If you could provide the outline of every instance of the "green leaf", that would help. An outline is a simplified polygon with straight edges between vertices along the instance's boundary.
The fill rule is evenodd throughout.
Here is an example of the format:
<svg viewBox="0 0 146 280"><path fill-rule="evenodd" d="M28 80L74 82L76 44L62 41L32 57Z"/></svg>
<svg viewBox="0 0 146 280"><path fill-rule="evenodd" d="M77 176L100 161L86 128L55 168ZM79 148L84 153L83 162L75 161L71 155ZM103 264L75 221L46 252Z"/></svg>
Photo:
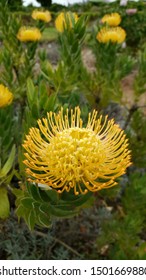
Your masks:
<svg viewBox="0 0 146 280"><path fill-rule="evenodd" d="M45 191L41 191L40 195L41 193L41 197L43 193L43 197L45 194L46 198L47 196L50 202L51 201L53 203L58 203L59 199L59 195L57 191L55 190L49 190Z"/></svg>
<svg viewBox="0 0 146 280"><path fill-rule="evenodd" d="M30 212L27 219L28 226L31 231L34 227L35 225L35 215L33 210L31 211Z"/></svg>
<svg viewBox="0 0 146 280"><path fill-rule="evenodd" d="M34 229L33 228L34 223L35 225L35 221L32 225L31 221L32 221L31 217L31 213L33 210L34 209L23 208L23 216L22 216L24 219L30 230Z"/></svg>
<svg viewBox="0 0 146 280"><path fill-rule="evenodd" d="M87 194L76 196L73 194L65 193L65 191L62 195L63 202L66 202L71 204L75 207L80 207L90 199L91 199L91 198L93 195L93 193L89 192Z"/></svg>
<svg viewBox="0 0 146 280"><path fill-rule="evenodd" d="M48 99L46 103L45 105L44 103L44 109L48 111L53 111L56 104L56 96L57 98L56 94L52 94L49 98L48 96Z"/></svg>
<svg viewBox="0 0 146 280"><path fill-rule="evenodd" d="M48 205L44 204L40 206L40 208L43 212L48 213L53 216L65 218L66 217L71 217L79 213L78 212L78 211L71 210L65 209L67 210L63 210L57 205L58 206L54 205L50 205L52 204Z"/></svg>
<svg viewBox="0 0 146 280"><path fill-rule="evenodd" d="M25 216L24 215L24 207L20 204L16 210L15 213L17 214L18 218Z"/></svg>
<svg viewBox="0 0 146 280"><path fill-rule="evenodd" d="M32 209L33 199L30 197L25 197L21 199L21 204L26 208Z"/></svg>
<svg viewBox="0 0 146 280"><path fill-rule="evenodd" d="M28 187L27 188L30 195L32 197L34 201L42 202L42 198L40 192L40 191L37 185L28 185Z"/></svg>
<svg viewBox="0 0 146 280"><path fill-rule="evenodd" d="M0 190L0 218L2 219L6 219L9 215L10 210L10 206L8 197L6 188L5 187L1 187Z"/></svg>
<svg viewBox="0 0 146 280"><path fill-rule="evenodd" d="M37 120L40 116L39 114L39 110L38 105L37 103L33 103L32 107L31 108L32 117Z"/></svg>
<svg viewBox="0 0 146 280"><path fill-rule="evenodd" d="M1 178L7 175L11 169L13 165L15 157L16 150L15 145L12 147L12 149L8 159L1 170L0 171L0 178Z"/></svg>
<svg viewBox="0 0 146 280"><path fill-rule="evenodd" d="M35 88L33 82L30 78L28 78L27 83L27 96L29 105L32 105L30 104L34 101L35 95L36 91L35 93Z"/></svg>
<svg viewBox="0 0 146 280"><path fill-rule="evenodd" d="M14 188L16 189L12 189L12 193L16 196L17 199L24 197L24 191L20 190L22 189L18 189Z"/></svg>
<svg viewBox="0 0 146 280"><path fill-rule="evenodd" d="M38 219L41 225L41 226L46 227L50 227L51 225L51 220L50 216L43 212L40 212L39 216L38 214Z"/></svg>

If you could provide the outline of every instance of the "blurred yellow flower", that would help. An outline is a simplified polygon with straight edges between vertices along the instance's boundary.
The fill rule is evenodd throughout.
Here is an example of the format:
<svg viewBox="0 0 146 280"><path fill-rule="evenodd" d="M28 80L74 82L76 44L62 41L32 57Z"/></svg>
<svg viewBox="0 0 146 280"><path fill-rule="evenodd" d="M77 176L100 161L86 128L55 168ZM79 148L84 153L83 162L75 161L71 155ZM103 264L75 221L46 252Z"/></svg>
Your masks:
<svg viewBox="0 0 146 280"><path fill-rule="evenodd" d="M64 30L67 26L66 19L69 23L71 29L73 26L73 21L75 24L78 20L78 15L75 13L70 12L64 13L63 12L59 14L55 21L55 25L56 29L60 32L63 32Z"/></svg>
<svg viewBox="0 0 146 280"><path fill-rule="evenodd" d="M10 104L11 104L11 103L13 99L13 95L9 90L8 88L1 84L0 85L0 108L7 106Z"/></svg>
<svg viewBox="0 0 146 280"><path fill-rule="evenodd" d="M51 21L52 17L51 19L51 13L48 11L34 10L32 13L32 18L36 20L40 20L46 22L46 23Z"/></svg>
<svg viewBox="0 0 146 280"><path fill-rule="evenodd" d="M17 39L23 42L27 42L36 41L40 40L41 36L41 33L39 29L34 27L21 27L18 32L17 37Z"/></svg>
<svg viewBox="0 0 146 280"><path fill-rule="evenodd" d="M115 179L125 173L125 169L131 164L130 159L130 150L129 152L126 136L119 125L115 124L113 119L108 121L107 117L101 117L97 118L97 111L95 110L91 113L89 113L87 125L83 128L83 122L81 118L81 113L79 107L76 108L70 112L67 108L65 115L62 107L58 114L51 112L47 113L47 118L38 121L38 128L31 127L28 135L27 135L23 145L26 151L24 163L27 167L26 172L28 175L28 180L35 183L47 185L55 189L60 193L66 190L68 192L73 188L75 195L88 193L88 191L95 192L104 188L109 188L116 185Z"/></svg>
<svg viewBox="0 0 146 280"><path fill-rule="evenodd" d="M113 26L114 27L119 25L121 21L121 16L117 13L112 13L110 14L106 14L101 20L102 23L106 23L110 26Z"/></svg>
<svg viewBox="0 0 146 280"><path fill-rule="evenodd" d="M126 37L126 33L125 30L120 27L113 27L109 28L107 27L103 27L98 33L96 37L97 40L102 43L107 43L111 41L113 43L122 43L124 42Z"/></svg>

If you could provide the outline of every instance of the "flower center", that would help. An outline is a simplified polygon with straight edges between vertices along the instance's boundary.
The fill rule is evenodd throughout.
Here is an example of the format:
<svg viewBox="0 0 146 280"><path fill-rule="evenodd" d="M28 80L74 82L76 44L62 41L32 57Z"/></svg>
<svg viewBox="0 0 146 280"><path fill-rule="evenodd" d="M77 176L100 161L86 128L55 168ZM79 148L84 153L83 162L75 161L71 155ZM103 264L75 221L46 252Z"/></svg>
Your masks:
<svg viewBox="0 0 146 280"><path fill-rule="evenodd" d="M73 182L78 182L82 180L82 178L86 178L88 182L88 176L94 178L98 178L99 169L105 160L105 156L106 157L103 145L98 135L96 135L94 131L84 128L74 128L69 128L57 133L55 137L51 138L49 143L44 151L42 156L42 160L46 160L48 157L48 167L49 171L52 176L52 179L56 179L61 178L62 181L70 182L74 184Z"/></svg>

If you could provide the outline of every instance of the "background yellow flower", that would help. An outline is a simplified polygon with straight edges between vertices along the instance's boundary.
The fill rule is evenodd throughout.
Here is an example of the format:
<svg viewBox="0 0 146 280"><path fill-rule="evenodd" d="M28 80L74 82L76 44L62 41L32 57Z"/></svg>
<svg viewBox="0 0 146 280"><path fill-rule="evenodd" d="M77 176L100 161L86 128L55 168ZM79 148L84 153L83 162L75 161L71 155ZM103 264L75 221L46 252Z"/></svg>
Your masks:
<svg viewBox="0 0 146 280"><path fill-rule="evenodd" d="M113 119L108 121L106 116L104 119L101 115L98 119L97 116L97 111L93 110L93 114L89 113L88 120L86 127L83 127L83 122L80 116L81 113L79 107L75 107L75 111L71 110L71 119L69 122L69 111L67 110L64 117L63 109L57 114L51 112L47 114L47 118L38 121L39 128L31 128L27 136L23 146L27 152L25 155L26 159L24 163L27 167L26 172L29 176L29 181L48 185L60 192L69 191L73 188L76 195L80 193L84 194L89 191L94 192L104 188L108 188L116 185L115 179L125 173L125 169L130 165L130 153L128 150L128 146L126 136L117 124L115 124Z"/></svg>
<svg viewBox="0 0 146 280"><path fill-rule="evenodd" d="M59 14L55 21L55 25L56 29L60 32L63 32L66 27L67 27L66 20L66 18L69 22L70 28L74 27L73 26L73 23L72 23L74 20L75 24L78 20L78 15L75 13L70 13L72 12L63 13L63 12Z"/></svg>
<svg viewBox="0 0 146 280"><path fill-rule="evenodd" d="M107 14L104 16L103 17L101 20L102 23L106 23L110 26L118 26L121 22L121 16L117 13L110 13L112 14Z"/></svg>
<svg viewBox="0 0 146 280"><path fill-rule="evenodd" d="M40 20L46 22L50 22L51 20L51 13L48 11L34 10L32 13L32 18L36 20Z"/></svg>
<svg viewBox="0 0 146 280"><path fill-rule="evenodd" d="M17 37L17 39L23 42L36 41L40 40L41 36L41 33L39 29L34 27L21 27L18 32Z"/></svg>
<svg viewBox="0 0 146 280"><path fill-rule="evenodd" d="M4 107L10 104L11 104L11 103L13 99L13 95L9 90L8 88L1 84L0 85L0 108Z"/></svg>
<svg viewBox="0 0 146 280"><path fill-rule="evenodd" d="M111 41L113 43L122 43L124 42L126 37L126 33L125 30L120 27L113 27L109 28L107 27L103 27L98 33L96 37L97 40L102 43L107 43Z"/></svg>

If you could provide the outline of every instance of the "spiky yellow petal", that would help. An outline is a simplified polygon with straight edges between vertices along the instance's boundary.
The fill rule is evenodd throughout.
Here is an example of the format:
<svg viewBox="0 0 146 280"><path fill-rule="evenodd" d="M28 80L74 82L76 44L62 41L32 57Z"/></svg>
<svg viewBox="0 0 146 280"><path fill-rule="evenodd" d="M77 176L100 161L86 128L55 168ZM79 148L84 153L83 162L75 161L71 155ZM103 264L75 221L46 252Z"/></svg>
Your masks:
<svg viewBox="0 0 146 280"><path fill-rule="evenodd" d="M121 16L117 13L110 13L112 14L107 14L104 16L103 17L101 20L102 23L105 23L109 25L110 26L116 27L117 26L121 23Z"/></svg>
<svg viewBox="0 0 146 280"><path fill-rule="evenodd" d="M41 33L39 29L34 27L26 27L24 26L20 28L17 35L17 39L23 42L39 41L41 37Z"/></svg>
<svg viewBox="0 0 146 280"><path fill-rule="evenodd" d="M0 85L0 108L10 105L13 99L13 95L9 90L8 88L1 84Z"/></svg>
<svg viewBox="0 0 146 280"><path fill-rule="evenodd" d="M107 115L104 119L101 115L98 119L96 110L89 114L86 127L83 127L83 122L80 115L81 113L79 107L74 108L70 113L67 109L65 116L62 108L58 114L50 112L46 115L48 117L38 121L38 128L30 128L29 134L27 135L23 145L26 151L24 163L27 167L26 172L28 175L30 181L47 185L58 191L58 192L69 191L73 188L75 194L83 193L83 194L89 191L94 192L104 188L109 188L117 184L115 179L125 173L126 168L130 165L130 154L126 137L123 130L112 120L108 120Z"/></svg>
<svg viewBox="0 0 146 280"><path fill-rule="evenodd" d="M51 21L52 17L51 18L51 13L48 11L38 10L34 10L32 13L32 18L36 20L40 20L46 22L47 23Z"/></svg>
<svg viewBox="0 0 146 280"><path fill-rule="evenodd" d="M122 43L124 42L126 37L126 33L125 30L120 27L113 27L109 28L107 27L103 27L98 33L96 37L97 40L101 43L106 43L110 42L115 43Z"/></svg>
<svg viewBox="0 0 146 280"><path fill-rule="evenodd" d="M61 12L58 16L55 21L55 25L56 29L60 32L63 32L64 30L67 26L66 19L69 23L71 29L73 26L73 22L75 22L75 24L78 20L78 15L75 13L69 12L65 13Z"/></svg>

